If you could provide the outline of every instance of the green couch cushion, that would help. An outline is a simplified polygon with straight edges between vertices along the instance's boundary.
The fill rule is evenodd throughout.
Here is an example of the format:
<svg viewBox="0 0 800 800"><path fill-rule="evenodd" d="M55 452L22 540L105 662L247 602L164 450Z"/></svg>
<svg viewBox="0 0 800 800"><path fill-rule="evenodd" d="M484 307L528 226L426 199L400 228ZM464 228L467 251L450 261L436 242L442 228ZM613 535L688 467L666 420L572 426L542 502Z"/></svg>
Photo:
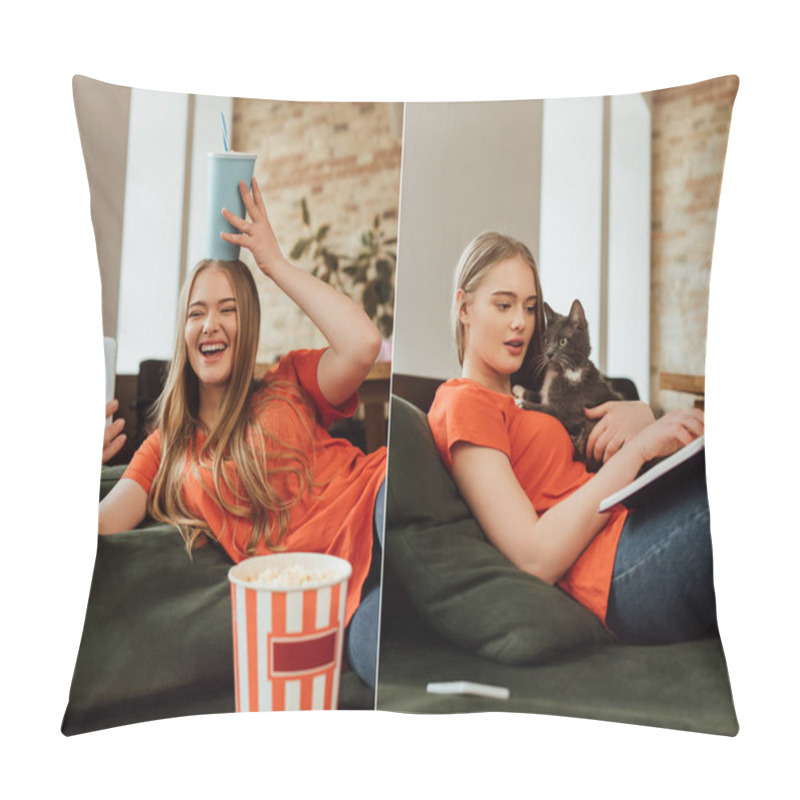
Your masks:
<svg viewBox="0 0 800 800"><path fill-rule="evenodd" d="M210 545L195 551L190 561L176 527L160 525L98 538L98 547L84 628L62 729L67 735L124 724L183 715L234 711L234 692L230 598L227 572L232 562L218 547Z"/></svg>
<svg viewBox="0 0 800 800"><path fill-rule="evenodd" d="M439 638L438 642L396 635L382 641L378 710L417 713L462 713L488 711L539 713L637 724L732 736L739 730L723 650L718 637L661 646L609 646L585 652L571 651L555 661L528 666L498 664L456 648ZM426 692L428 682L464 680L508 688L511 694L507 700L461 695L437 695Z"/></svg>
<svg viewBox="0 0 800 800"><path fill-rule="evenodd" d="M167 525L155 525L99 538L84 627L62 728L65 736L132 723L190 715L231 712L235 710L230 592L227 574L233 561L213 543L195 550L190 560L177 528ZM366 709L374 707L374 692L344 665L339 696L339 709ZM121 470L104 470L104 491L108 491Z"/></svg>
<svg viewBox="0 0 800 800"><path fill-rule="evenodd" d="M387 501L386 567L402 588L409 603L430 626L453 643L475 653L508 664L538 663L577 648L589 648L608 643L611 639L596 617L560 590L514 567L484 536L438 456L425 415L411 404L393 395L391 409L392 436L389 451L389 476ZM397 613L402 603L384 601L385 614Z"/></svg>

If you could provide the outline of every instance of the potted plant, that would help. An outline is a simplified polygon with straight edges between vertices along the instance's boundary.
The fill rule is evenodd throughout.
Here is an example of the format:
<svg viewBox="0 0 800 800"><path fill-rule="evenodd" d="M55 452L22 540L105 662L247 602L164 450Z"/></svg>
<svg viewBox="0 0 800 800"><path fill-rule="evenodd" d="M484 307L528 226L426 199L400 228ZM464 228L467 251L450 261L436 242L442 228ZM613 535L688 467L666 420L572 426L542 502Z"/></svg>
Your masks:
<svg viewBox="0 0 800 800"><path fill-rule="evenodd" d="M297 240L289 256L294 260L308 259L311 265L311 272L317 277L354 297L359 297L366 312L376 325L385 341L391 337L393 329L394 276L396 265L396 249L397 237L388 237L382 227L380 215L376 214L371 225L360 237L361 247L355 255L338 254L329 249L325 241L331 229L331 224L324 224L314 230L307 202L304 197L301 201L302 220L308 234Z"/></svg>

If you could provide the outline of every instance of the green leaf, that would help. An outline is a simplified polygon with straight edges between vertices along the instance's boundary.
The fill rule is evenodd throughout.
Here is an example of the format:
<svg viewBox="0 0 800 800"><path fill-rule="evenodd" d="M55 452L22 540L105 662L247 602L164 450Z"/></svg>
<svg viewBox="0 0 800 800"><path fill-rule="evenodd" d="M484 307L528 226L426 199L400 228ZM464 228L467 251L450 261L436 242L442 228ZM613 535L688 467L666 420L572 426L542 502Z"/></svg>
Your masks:
<svg viewBox="0 0 800 800"><path fill-rule="evenodd" d="M301 199L301 208L303 221L305 225L310 225L310 215L305 197Z"/></svg>
<svg viewBox="0 0 800 800"><path fill-rule="evenodd" d="M366 312L370 318L374 318L379 304L377 296L372 288L373 284L369 283L365 288L362 297L362 302Z"/></svg>
<svg viewBox="0 0 800 800"><path fill-rule="evenodd" d="M380 225L380 218L378 214L376 214L374 218L373 225L373 226L376 230L379 229Z"/></svg>
<svg viewBox="0 0 800 800"><path fill-rule="evenodd" d="M379 278L389 281L391 281L393 273L393 264L388 260L383 258L376 261L376 268Z"/></svg>
<svg viewBox="0 0 800 800"><path fill-rule="evenodd" d="M290 252L290 259L297 260L301 258L311 243L311 239L299 239Z"/></svg>
<svg viewBox="0 0 800 800"><path fill-rule="evenodd" d="M316 237L317 242L321 242L324 237L326 236L329 231L331 226L329 224L321 226L317 232Z"/></svg>
<svg viewBox="0 0 800 800"><path fill-rule="evenodd" d="M338 271L339 265L339 260L337 256L333 254L326 250L323 250L323 256L324 262L326 266L330 271L334 272Z"/></svg>
<svg viewBox="0 0 800 800"><path fill-rule="evenodd" d="M374 291L380 303L391 303L393 296L393 286L389 281L377 279L371 282L375 286Z"/></svg>
<svg viewBox="0 0 800 800"><path fill-rule="evenodd" d="M387 339L392 335L393 329L393 316L390 314L383 314L377 319L376 324L382 336L382 338Z"/></svg>
<svg viewBox="0 0 800 800"><path fill-rule="evenodd" d="M349 275L352 279L354 284L358 285L367 282L367 267L363 267L356 264L351 264L343 268L345 273Z"/></svg>

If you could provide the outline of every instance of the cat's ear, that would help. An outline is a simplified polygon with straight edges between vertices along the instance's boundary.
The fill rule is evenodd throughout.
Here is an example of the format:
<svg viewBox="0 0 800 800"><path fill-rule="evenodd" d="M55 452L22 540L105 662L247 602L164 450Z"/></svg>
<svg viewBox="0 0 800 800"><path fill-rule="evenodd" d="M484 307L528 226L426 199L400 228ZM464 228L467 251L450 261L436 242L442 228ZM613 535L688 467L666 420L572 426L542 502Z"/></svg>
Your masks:
<svg viewBox="0 0 800 800"><path fill-rule="evenodd" d="M554 310L545 301L544 305L545 321L547 326L551 325L555 320L556 317L558 316Z"/></svg>
<svg viewBox="0 0 800 800"><path fill-rule="evenodd" d="M570 310L569 317L572 323L580 327L587 327L587 324L584 310L580 301L577 299L574 300Z"/></svg>

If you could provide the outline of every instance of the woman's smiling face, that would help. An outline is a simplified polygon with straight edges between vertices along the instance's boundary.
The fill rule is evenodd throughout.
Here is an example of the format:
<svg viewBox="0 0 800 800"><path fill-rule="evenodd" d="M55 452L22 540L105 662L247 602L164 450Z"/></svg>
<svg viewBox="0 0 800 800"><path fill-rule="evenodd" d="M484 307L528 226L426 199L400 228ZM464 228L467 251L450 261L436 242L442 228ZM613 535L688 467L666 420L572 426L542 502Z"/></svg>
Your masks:
<svg viewBox="0 0 800 800"><path fill-rule="evenodd" d="M202 271L195 278L189 298L184 336L189 364L197 376L201 386L224 388L229 382L232 370L234 352L238 330L238 316L235 296L226 272L212 267Z"/></svg>
<svg viewBox="0 0 800 800"><path fill-rule="evenodd" d="M536 327L537 296L535 279L531 266L518 255L495 264L488 270L470 297L459 290L461 301L459 316L464 327L465 343L463 374L496 391L510 392L510 376L520 368Z"/></svg>

